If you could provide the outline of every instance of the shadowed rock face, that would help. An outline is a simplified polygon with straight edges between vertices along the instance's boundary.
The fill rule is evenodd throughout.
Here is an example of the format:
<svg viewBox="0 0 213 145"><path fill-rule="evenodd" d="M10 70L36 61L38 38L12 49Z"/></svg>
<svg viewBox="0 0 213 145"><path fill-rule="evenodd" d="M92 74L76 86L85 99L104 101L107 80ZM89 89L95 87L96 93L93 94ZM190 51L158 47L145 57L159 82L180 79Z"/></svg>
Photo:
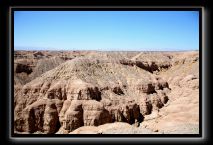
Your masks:
<svg viewBox="0 0 213 145"><path fill-rule="evenodd" d="M29 74L32 72L32 68L28 65L21 64L17 64L16 69L16 73L22 73L23 72Z"/></svg>
<svg viewBox="0 0 213 145"><path fill-rule="evenodd" d="M16 83L14 95L14 125L15 131L33 133L39 132L47 134L60 133L69 133L83 126L98 126L109 123L120 122L124 122L138 126L146 119L146 116L151 115L155 112L159 112L170 100L169 96L172 90L169 83L174 84L175 80L171 79L167 82L165 77L161 77L161 74L154 74L155 71L159 73L169 71L173 66L173 55L169 55L169 57L165 54L160 56L163 60L156 59L152 61L148 60L148 57L144 57L144 55L150 56L151 54L145 54L141 53L136 55L135 54L121 53L111 55L110 53L98 53L92 52L85 56L78 55L80 56L71 60L60 61L56 62L54 67L50 67L49 71L45 71L32 80L25 84ZM179 82L179 86L184 86L190 84L189 86L194 89L197 89L195 83L197 81L197 77L193 75L188 75ZM48 56L45 52L41 53L35 52L31 55L42 60ZM114 58L117 54L118 58ZM15 57L22 57L19 55ZM35 66L33 74L35 72Z"/></svg>

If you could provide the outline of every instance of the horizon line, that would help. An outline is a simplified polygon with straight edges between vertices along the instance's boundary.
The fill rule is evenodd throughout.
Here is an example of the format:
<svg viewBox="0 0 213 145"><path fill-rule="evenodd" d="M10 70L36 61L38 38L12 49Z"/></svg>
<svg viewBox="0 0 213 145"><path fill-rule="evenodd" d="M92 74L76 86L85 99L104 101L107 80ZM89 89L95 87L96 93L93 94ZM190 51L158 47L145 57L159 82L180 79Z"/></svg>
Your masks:
<svg viewBox="0 0 213 145"><path fill-rule="evenodd" d="M185 51L183 52L190 51L199 51L199 49L183 50L74 50L58 49L45 49L47 50L41 49L42 50L38 49L32 49L28 50L24 49L14 49L14 51L95 51L100 52L98 51L102 52L100 51L105 52L178 52Z"/></svg>
<svg viewBox="0 0 213 145"><path fill-rule="evenodd" d="M78 49L72 48L74 49L66 48L68 49L60 48L62 49L58 48L35 48L29 47L29 49L22 47L14 47L13 50L31 51L199 51L199 48L193 49L176 49L170 48L172 49L166 48L161 48L157 49L151 48L144 48L134 49L130 49L126 48L122 49L117 48L117 49L110 48L100 49L102 48L98 49Z"/></svg>

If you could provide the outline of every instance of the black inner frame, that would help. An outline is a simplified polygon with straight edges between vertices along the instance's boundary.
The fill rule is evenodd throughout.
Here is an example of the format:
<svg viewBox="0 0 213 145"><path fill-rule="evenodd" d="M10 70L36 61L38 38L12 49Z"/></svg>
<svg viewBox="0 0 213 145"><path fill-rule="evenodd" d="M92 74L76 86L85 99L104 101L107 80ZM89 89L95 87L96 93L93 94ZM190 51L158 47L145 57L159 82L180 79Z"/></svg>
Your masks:
<svg viewBox="0 0 213 145"><path fill-rule="evenodd" d="M55 137L59 138L66 137L75 137L79 138L84 137L102 137L107 138L126 137L136 138L141 137L161 137L159 138L166 137L185 137L183 138L192 137L198 138L202 137L203 132L202 131L202 103L203 99L202 92L202 46L203 48L202 41L203 36L202 31L202 8L200 7L192 8L166 7L162 8L156 7L149 7L151 8L145 7L127 7L123 6L111 7L106 6L102 7L95 6L91 7L89 6L85 7L81 6L82 7L78 7L72 6L74 7L64 8L59 7L41 8L37 7L33 8L25 8L11 7L11 27L10 25L11 33L11 38L10 36L11 42L11 52L10 56L11 56L11 87L11 103L10 101L8 105L11 107L11 112L9 112L9 114L11 113L11 122L8 122L11 124L11 128L8 128L12 131L11 132L10 136L13 137L46 137ZM14 11L199 11L199 87L199 134L71 134L18 134L14 134L14 105L13 107L14 99L14 73L13 75L14 69Z"/></svg>

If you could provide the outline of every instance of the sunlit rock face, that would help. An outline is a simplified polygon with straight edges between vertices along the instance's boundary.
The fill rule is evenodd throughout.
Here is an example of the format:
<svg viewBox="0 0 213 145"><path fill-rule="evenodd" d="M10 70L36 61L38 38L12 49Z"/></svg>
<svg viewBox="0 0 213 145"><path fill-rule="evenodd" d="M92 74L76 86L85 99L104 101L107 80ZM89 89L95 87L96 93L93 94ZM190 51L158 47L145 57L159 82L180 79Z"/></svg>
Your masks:
<svg viewBox="0 0 213 145"><path fill-rule="evenodd" d="M75 57L72 57L72 52L67 52L69 55L64 52L63 57L57 53L41 52L35 52L31 55L19 53L16 58L21 65L26 56L31 59L31 65L27 64L23 64L23 66L17 65L14 80L14 128L17 133L26 133L63 134L72 133L83 127L92 126L98 127L107 124L111 124L121 122L135 126L139 129L144 126L154 132L160 132L165 125L162 120L174 123L175 117L174 112L179 113L179 111L186 116L192 116L192 122L197 123L198 112L191 115L186 113L185 110L177 110L171 105L178 106L178 100L186 99L188 93L191 100L187 102L196 110L199 106L197 101L198 97L190 97L193 96L198 96L199 84L198 67L199 58L197 53L190 53L182 55L178 53L147 53L143 52L139 53L105 52L83 52ZM48 69L41 68L45 62ZM181 118L181 122L187 122L187 119ZM47 57L51 57L51 61L45 61ZM98 131L94 128L94 133L101 133ZM27 76L20 77L22 73ZM192 56L189 60L187 56Z"/></svg>

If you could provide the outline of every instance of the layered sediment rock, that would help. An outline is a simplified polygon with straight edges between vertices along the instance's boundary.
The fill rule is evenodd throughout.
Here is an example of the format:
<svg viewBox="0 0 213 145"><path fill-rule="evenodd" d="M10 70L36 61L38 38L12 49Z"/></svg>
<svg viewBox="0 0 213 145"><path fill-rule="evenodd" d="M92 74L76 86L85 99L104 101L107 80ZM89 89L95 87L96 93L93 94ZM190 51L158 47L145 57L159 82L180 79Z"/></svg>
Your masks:
<svg viewBox="0 0 213 145"><path fill-rule="evenodd" d="M130 124L138 124L143 120L143 116L151 113L155 109L161 108L166 102L162 94L157 92L159 90L163 91L163 89L169 88L168 83L159 78L153 77L151 73L141 69L125 65L115 62L111 62L111 63L95 59L96 60L91 60L80 58L63 63L54 69L47 72L24 86L21 90L16 92L15 96L16 100L15 109L15 128L17 131L21 131L33 133L38 131L50 134L62 130L66 132L70 132L82 126L97 126L108 123L117 122L126 122ZM139 81L135 76L140 77Z"/></svg>
<svg viewBox="0 0 213 145"><path fill-rule="evenodd" d="M194 122L198 120L198 113L199 71L198 66L199 58L197 53L164 53L144 52L140 53L132 52L123 53L119 52L95 52L87 53L71 52L72 55L60 52L49 53L45 52L40 53L36 52L22 55L16 53L15 57L19 59L18 63L25 65L31 64L32 72L28 75L26 71L15 73L14 80L15 85L14 90L14 126L15 132L24 133L65 134L78 132L81 128L86 129L91 128L96 130L94 126L98 126L98 131L93 131L97 134L104 133L99 127L109 124L110 127L123 122L136 126L152 129L154 133L164 130L170 132L163 128L171 125L189 121ZM25 57L29 61L24 63ZM87 129L86 133L93 132ZM19 68L15 65L15 71ZM192 118L187 118L187 116L192 116ZM131 129L131 132L136 132ZM59 56L56 58L52 56ZM125 124L124 126L130 126Z"/></svg>

